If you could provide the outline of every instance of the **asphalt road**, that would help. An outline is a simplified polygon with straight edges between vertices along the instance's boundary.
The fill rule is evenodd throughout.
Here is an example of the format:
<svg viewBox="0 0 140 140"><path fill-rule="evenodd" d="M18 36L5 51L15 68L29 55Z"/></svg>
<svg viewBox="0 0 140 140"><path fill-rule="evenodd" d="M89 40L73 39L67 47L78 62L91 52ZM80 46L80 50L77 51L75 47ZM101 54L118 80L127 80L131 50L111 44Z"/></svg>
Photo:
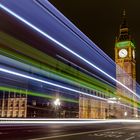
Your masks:
<svg viewBox="0 0 140 140"><path fill-rule="evenodd" d="M33 125L29 124L15 125L9 125L5 126L0 125L0 140L140 140L140 124L134 123L129 124L127 123L106 123L102 124L37 124Z"/></svg>

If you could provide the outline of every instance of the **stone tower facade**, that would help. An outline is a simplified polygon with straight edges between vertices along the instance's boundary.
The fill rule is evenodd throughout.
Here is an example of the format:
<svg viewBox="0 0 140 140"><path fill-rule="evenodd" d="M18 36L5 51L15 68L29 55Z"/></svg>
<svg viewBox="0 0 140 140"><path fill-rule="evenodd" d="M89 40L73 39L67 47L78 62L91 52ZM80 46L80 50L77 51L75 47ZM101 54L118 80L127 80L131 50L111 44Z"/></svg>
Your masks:
<svg viewBox="0 0 140 140"><path fill-rule="evenodd" d="M135 46L129 33L128 23L127 25L125 10L123 11L122 22L120 26L119 33L118 37L116 37L115 48L115 53L116 71L116 79L124 85L134 92L136 92L136 69L135 50ZM135 101L136 101L136 99L135 95L130 92L119 84L117 84L117 94L119 95L121 102L122 103L126 102L125 103L126 105L130 105L130 101L126 100L127 98L132 99ZM133 108L136 108L136 104L131 102L131 109L123 106L119 107L120 109L121 107L121 112L120 110L118 115L117 113L117 118L122 118L127 117L131 118L132 117L137 116L137 110ZM126 98L124 99L121 99L121 98L122 97Z"/></svg>

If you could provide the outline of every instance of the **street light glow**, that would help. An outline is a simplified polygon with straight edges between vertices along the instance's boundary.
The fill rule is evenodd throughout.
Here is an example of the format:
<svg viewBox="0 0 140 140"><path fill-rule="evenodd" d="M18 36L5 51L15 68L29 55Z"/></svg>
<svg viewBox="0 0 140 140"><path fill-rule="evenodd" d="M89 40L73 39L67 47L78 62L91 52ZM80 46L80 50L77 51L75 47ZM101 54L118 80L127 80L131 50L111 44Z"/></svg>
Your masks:
<svg viewBox="0 0 140 140"><path fill-rule="evenodd" d="M58 97L54 102L55 107L56 106L60 106L61 104L60 99Z"/></svg>
<svg viewBox="0 0 140 140"><path fill-rule="evenodd" d="M129 114L126 112L124 112L124 116L127 116Z"/></svg>

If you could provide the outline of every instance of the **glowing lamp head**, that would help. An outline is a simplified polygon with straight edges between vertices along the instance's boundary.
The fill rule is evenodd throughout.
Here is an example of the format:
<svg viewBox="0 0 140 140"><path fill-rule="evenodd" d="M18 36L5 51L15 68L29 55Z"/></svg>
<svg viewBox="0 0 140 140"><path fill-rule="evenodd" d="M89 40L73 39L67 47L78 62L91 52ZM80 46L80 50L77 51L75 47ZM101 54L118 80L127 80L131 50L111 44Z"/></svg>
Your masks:
<svg viewBox="0 0 140 140"><path fill-rule="evenodd" d="M124 116L127 116L129 114L126 112L124 112Z"/></svg>
<svg viewBox="0 0 140 140"><path fill-rule="evenodd" d="M61 104L60 99L58 97L54 102L55 107L56 106L60 106Z"/></svg>

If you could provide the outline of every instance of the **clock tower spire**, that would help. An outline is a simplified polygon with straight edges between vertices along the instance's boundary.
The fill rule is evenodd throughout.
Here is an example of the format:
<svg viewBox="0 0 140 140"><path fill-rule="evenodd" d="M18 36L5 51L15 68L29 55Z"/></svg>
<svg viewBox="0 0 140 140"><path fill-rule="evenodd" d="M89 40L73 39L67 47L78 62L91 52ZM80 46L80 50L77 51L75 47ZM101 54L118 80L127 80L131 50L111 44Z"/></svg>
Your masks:
<svg viewBox="0 0 140 140"><path fill-rule="evenodd" d="M116 79L133 91L136 92L136 81L135 83L136 77L136 69L135 52L135 46L132 41L130 36L129 31L126 15L126 11L124 10L123 9L122 19L121 26L120 24L119 34L116 38L115 47L115 53L116 71ZM133 96L131 92L130 94L129 91L122 89L123 88L119 86L121 85L116 85L117 87L117 94L133 100L135 100L134 94ZM132 117L137 116L137 113L134 108L133 110L126 108L119 112L123 112L116 116L119 118L123 118L124 116L124 112L128 112L125 114L128 114L128 117ZM127 105L130 105L128 102ZM122 100L121 102L123 102Z"/></svg>
<svg viewBox="0 0 140 140"><path fill-rule="evenodd" d="M122 16L122 22L120 26L119 32L119 36L117 37L117 41L131 40L131 37L129 33L128 25L126 16L126 12L124 8Z"/></svg>

